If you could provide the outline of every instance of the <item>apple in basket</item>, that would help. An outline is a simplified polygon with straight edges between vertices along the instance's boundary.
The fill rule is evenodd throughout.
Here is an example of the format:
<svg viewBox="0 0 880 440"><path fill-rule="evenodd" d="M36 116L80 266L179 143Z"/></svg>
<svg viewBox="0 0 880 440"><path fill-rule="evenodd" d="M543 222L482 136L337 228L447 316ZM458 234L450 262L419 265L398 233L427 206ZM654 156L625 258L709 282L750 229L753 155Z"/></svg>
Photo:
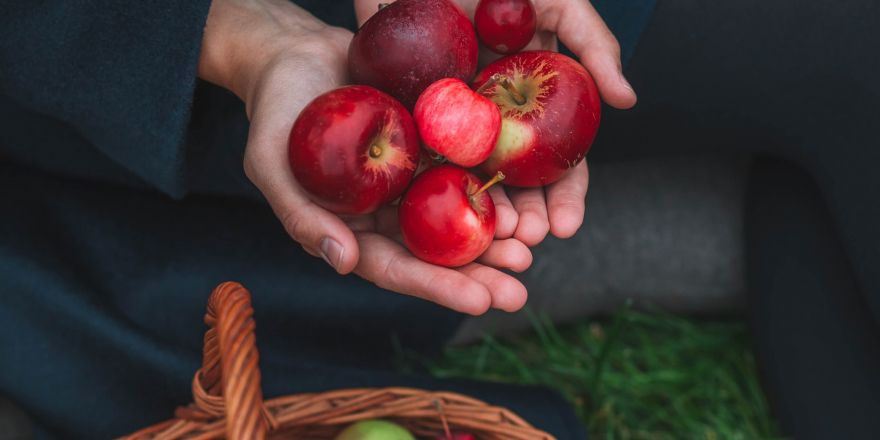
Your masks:
<svg viewBox="0 0 880 440"><path fill-rule="evenodd" d="M408 430L397 424L388 421L377 419L360 421L349 426L335 437L335 440L415 440L415 438Z"/></svg>

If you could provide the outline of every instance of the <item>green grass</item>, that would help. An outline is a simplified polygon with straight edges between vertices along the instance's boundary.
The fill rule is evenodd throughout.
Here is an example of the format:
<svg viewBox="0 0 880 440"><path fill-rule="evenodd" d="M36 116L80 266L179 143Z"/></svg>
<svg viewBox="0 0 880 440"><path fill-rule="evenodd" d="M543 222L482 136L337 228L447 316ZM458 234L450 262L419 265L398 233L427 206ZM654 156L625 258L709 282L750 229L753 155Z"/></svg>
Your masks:
<svg viewBox="0 0 880 440"><path fill-rule="evenodd" d="M757 377L755 362L749 348L747 332L743 323L735 321L709 321L686 319L654 311L647 313L625 308L609 320L581 322L557 328L546 319L533 318L534 331L504 340L485 335L483 342L468 346L447 348L439 359L426 359L404 352L402 359L408 366L421 365L437 378L460 377L501 382L545 385L559 390L573 403L594 439L762 439L779 437Z"/></svg>

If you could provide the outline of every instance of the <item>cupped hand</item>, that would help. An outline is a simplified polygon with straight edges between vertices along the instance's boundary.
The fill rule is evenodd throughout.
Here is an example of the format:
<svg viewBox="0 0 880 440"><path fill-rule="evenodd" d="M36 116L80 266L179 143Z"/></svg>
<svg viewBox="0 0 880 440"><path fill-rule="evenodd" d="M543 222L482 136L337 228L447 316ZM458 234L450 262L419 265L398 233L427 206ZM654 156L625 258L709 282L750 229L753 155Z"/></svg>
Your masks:
<svg viewBox="0 0 880 440"><path fill-rule="evenodd" d="M603 100L614 108L627 109L636 104L636 95L622 73L619 44L592 5L587 0L533 0L537 14L537 29L535 37L523 50L557 50L559 41L566 45L578 58L595 79ZM506 192L498 187L492 191L498 209L504 212L504 221L499 221L496 239L513 238L529 246L537 245L550 233L559 238L569 238L575 234L583 222L589 177L588 167L585 160L565 174L562 179L543 188L518 189L508 188ZM355 0L355 7L358 20L361 24L377 11L379 3L387 3L387 0ZM472 19L478 0L455 0ZM483 49L481 53L481 64L501 56Z"/></svg>
<svg viewBox="0 0 880 440"><path fill-rule="evenodd" d="M340 217L315 204L297 182L288 163L288 137L296 116L315 97L346 83L346 56L351 34L345 30L328 26L287 0L214 0L208 18L199 67L199 77L229 89L244 101L251 124L244 159L244 168L248 177L263 194L289 235L309 253L322 258L341 274L354 273L386 289L423 298L464 313L481 314L491 308L513 311L522 307L527 297L525 286L498 268L523 271L531 264L532 256L528 248L517 240L504 237L494 242L478 262L454 269L435 266L417 259L401 246L396 207L390 206L370 215ZM499 224L510 224L511 220L499 211Z"/></svg>

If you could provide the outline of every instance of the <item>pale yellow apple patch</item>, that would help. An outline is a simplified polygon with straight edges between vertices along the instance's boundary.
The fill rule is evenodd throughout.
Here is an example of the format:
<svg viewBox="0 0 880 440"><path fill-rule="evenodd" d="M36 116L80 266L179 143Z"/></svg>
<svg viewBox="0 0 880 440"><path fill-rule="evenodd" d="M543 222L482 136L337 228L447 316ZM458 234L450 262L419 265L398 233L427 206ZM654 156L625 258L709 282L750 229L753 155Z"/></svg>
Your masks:
<svg viewBox="0 0 880 440"><path fill-rule="evenodd" d="M490 167L494 170L500 160L521 155L527 151L533 143L534 139L534 129L527 124L514 119L503 119L499 136L495 147L488 160Z"/></svg>

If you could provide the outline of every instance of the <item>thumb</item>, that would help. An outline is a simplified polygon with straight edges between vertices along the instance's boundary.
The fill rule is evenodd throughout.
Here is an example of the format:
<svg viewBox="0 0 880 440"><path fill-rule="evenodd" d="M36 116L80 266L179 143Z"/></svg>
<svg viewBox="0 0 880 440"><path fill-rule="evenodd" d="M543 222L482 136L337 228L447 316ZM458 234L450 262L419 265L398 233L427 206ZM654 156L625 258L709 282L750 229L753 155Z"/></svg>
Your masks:
<svg viewBox="0 0 880 440"><path fill-rule="evenodd" d="M321 257L340 274L350 273L356 267L359 257L359 251L357 242L353 233L343 221L337 216L307 200L295 202L279 201L269 202L289 236L302 245L309 254Z"/></svg>
<svg viewBox="0 0 880 440"><path fill-rule="evenodd" d="M635 106L637 99L635 91L622 74L619 43L590 2L568 2L557 23L555 29L561 42L575 53L595 80L603 100L614 108L625 109Z"/></svg>
<svg viewBox="0 0 880 440"><path fill-rule="evenodd" d="M245 163L245 171L249 178L262 193L281 222L288 235L303 246L306 251L315 256L321 257L340 274L350 273L356 267L359 257L358 243L352 231L339 217L312 202L304 190L299 185L285 161L279 162L275 161L263 162L254 159L246 154ZM266 165L265 169L259 165Z"/></svg>

